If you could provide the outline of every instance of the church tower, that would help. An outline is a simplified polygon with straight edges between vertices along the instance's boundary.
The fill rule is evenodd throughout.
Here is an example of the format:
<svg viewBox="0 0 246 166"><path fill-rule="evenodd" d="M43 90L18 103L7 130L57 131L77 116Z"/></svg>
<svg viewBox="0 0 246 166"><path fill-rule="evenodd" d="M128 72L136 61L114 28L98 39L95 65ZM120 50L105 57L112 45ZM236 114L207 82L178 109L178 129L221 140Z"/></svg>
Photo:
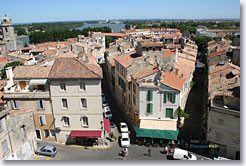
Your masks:
<svg viewBox="0 0 246 166"><path fill-rule="evenodd" d="M3 43L5 43L6 49L8 52L11 51L17 50L16 37L15 39L14 28L12 22L12 21L9 17L8 19L5 15L5 17L1 19L1 24L3 40Z"/></svg>

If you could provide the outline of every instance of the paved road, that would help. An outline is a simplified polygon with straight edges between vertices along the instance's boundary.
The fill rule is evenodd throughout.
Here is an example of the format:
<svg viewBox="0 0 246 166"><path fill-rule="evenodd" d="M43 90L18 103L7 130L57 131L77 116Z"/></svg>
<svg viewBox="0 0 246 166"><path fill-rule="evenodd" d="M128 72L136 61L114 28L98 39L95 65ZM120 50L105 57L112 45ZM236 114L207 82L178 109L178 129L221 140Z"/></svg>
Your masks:
<svg viewBox="0 0 246 166"><path fill-rule="evenodd" d="M129 150L129 154L128 157L124 158L118 154L122 150L119 146L117 141L111 144L111 148L107 149L85 149L82 147L78 147L63 145L59 145L54 143L41 141L39 143L38 141L38 146L45 145L55 145L58 151L57 155L53 158L51 158L47 156L35 155L30 158L30 160L167 160L167 158L165 154L164 154L160 152L164 149L160 148L151 148L152 152L151 153L151 157L147 156L148 147L135 145L131 145L128 150ZM196 155L199 160L202 158L201 156L197 155Z"/></svg>

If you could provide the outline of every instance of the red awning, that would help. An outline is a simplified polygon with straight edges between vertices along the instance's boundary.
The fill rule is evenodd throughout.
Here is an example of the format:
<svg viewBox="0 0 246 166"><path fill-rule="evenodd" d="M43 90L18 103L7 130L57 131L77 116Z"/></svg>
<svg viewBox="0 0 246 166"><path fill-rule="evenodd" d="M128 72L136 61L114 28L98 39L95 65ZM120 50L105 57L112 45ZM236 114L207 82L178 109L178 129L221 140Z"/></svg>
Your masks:
<svg viewBox="0 0 246 166"><path fill-rule="evenodd" d="M101 131L71 131L70 136L73 137L85 137L94 138L101 137Z"/></svg>
<svg viewBox="0 0 246 166"><path fill-rule="evenodd" d="M110 133L111 132L110 121L108 119L104 118L104 128L106 131Z"/></svg>

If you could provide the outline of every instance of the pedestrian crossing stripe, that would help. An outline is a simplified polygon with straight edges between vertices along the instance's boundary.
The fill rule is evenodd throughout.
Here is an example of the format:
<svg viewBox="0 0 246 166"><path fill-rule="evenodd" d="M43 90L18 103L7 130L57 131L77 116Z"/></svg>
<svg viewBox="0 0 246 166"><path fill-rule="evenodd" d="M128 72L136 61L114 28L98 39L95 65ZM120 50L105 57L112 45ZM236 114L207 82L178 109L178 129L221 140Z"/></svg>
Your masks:
<svg viewBox="0 0 246 166"><path fill-rule="evenodd" d="M50 157L49 157L44 160L50 160Z"/></svg>
<svg viewBox="0 0 246 166"><path fill-rule="evenodd" d="M33 160L37 160L41 157L38 156Z"/></svg>

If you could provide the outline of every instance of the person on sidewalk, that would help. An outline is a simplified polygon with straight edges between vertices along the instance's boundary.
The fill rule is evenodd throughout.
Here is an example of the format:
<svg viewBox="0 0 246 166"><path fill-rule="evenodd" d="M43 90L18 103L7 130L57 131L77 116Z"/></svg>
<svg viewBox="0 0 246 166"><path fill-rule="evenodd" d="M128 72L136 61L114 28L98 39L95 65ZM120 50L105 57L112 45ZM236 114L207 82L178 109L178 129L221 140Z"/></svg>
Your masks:
<svg viewBox="0 0 246 166"><path fill-rule="evenodd" d="M168 146L165 146L165 150L163 151L167 154L165 155L168 155L168 149L169 151Z"/></svg>
<svg viewBox="0 0 246 166"><path fill-rule="evenodd" d="M148 156L151 157L151 148L149 148L148 151Z"/></svg>

